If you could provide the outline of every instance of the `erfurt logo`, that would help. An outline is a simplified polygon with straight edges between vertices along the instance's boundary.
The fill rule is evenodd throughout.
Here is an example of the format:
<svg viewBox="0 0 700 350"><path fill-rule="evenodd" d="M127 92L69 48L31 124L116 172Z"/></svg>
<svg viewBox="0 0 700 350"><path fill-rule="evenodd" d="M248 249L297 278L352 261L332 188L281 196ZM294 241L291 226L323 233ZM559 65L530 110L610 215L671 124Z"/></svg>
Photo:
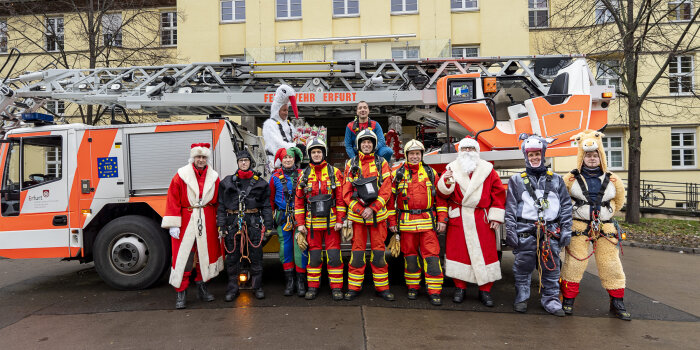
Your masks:
<svg viewBox="0 0 700 350"><path fill-rule="evenodd" d="M28 201L39 201L43 200L43 198L42 196L34 195L28 195L27 198Z"/></svg>
<svg viewBox="0 0 700 350"><path fill-rule="evenodd" d="M43 197L48 198L50 194L50 191L48 190L43 190Z"/></svg>

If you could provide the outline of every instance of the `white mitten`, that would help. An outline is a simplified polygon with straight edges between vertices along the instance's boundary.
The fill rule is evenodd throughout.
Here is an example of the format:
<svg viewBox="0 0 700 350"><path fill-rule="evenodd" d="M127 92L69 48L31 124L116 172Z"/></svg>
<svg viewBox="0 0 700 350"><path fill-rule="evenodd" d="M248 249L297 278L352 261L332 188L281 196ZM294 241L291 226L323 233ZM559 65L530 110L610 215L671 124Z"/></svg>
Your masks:
<svg viewBox="0 0 700 350"><path fill-rule="evenodd" d="M171 227L169 230L169 235L175 239L179 239L180 237L180 228L178 227Z"/></svg>

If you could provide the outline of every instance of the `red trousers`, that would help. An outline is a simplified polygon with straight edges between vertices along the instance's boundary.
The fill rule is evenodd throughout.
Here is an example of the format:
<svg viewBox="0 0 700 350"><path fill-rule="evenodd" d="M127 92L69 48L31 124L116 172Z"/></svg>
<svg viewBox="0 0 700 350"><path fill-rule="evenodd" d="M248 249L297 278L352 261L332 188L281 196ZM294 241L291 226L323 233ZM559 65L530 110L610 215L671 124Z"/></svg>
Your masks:
<svg viewBox="0 0 700 350"><path fill-rule="evenodd" d="M408 288L413 289L419 289L421 277L421 268L419 262L419 248L423 261L423 267L425 274L426 284L429 294L441 294L443 279L443 273L440 262L439 257L440 246L435 231L431 230L416 232L401 232L400 237L401 250L404 255L405 263L404 277Z"/></svg>
<svg viewBox="0 0 700 350"><path fill-rule="evenodd" d="M308 287L319 288L322 268L322 262L323 244L325 240L326 257L328 274L331 289L343 288L343 265L342 258L340 254L340 232L336 231L332 228L329 230L324 228L313 230L313 239L310 231L307 235L309 258L306 270Z"/></svg>
<svg viewBox="0 0 700 350"><path fill-rule="evenodd" d="M453 281L454 283L456 288L465 289L467 288L467 282L454 278L453 277ZM491 289L493 285L493 282L488 282L488 283L478 286L480 291L490 292Z"/></svg>
<svg viewBox="0 0 700 350"><path fill-rule="evenodd" d="M371 223L366 224L353 222L352 254L349 269L348 277L349 289L358 291L362 289L365 267L365 251L369 232L372 253L371 256L371 265L375 289L380 292L389 289L388 274L388 269L384 254L385 254L385 242L387 235L387 224L386 220L378 222L376 227Z"/></svg>
<svg viewBox="0 0 700 350"><path fill-rule="evenodd" d="M563 298L576 298L579 292L580 283L566 281L565 279L561 283L561 290ZM624 298L624 294L625 288L618 289L607 289L607 291L611 297L618 298Z"/></svg>

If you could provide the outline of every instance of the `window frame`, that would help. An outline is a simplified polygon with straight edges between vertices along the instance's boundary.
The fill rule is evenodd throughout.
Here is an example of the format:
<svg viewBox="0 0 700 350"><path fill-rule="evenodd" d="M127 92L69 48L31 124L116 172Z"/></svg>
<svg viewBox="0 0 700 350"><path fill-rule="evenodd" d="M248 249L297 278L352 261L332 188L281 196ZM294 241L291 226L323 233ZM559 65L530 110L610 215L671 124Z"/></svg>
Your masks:
<svg viewBox="0 0 700 350"><path fill-rule="evenodd" d="M618 90L620 87L620 78L618 73L612 70L616 67L620 69L620 61L615 59L610 60L596 61L596 73L595 77L597 85L614 85ZM615 66L608 64L610 62L616 62ZM606 82L603 84L600 83L601 80ZM615 82L611 84L611 80L615 80Z"/></svg>
<svg viewBox="0 0 700 350"><path fill-rule="evenodd" d="M697 128L671 128L671 169L697 169ZM684 159L685 151L691 151L693 155L693 165L686 165ZM693 134L693 145L683 145L683 134ZM673 150L680 150L680 165L673 165ZM673 134L679 134L680 146L673 146Z"/></svg>
<svg viewBox="0 0 700 350"><path fill-rule="evenodd" d="M45 16L44 49L48 52L59 52L65 48L65 29L64 24L65 24L63 16ZM53 50L49 48L49 43L54 43L55 47ZM58 30L59 26L59 20L60 22L60 31ZM54 21L54 24L50 24L51 21ZM51 28L51 31L48 29Z"/></svg>
<svg viewBox="0 0 700 350"><path fill-rule="evenodd" d="M452 7L453 3L453 0L450 0L451 13L452 12L470 12L479 11L480 7L479 0L456 0L461 2L462 3L462 7ZM477 3L475 7L465 7L466 2L473 2Z"/></svg>
<svg viewBox="0 0 700 350"><path fill-rule="evenodd" d="M224 56L220 57L221 62L239 63L243 63L247 62L245 55L228 55Z"/></svg>
<svg viewBox="0 0 700 350"><path fill-rule="evenodd" d="M480 53L480 46L478 45L460 45L456 46L452 46L451 50L451 54L453 58L466 58L479 57ZM476 49L476 56L465 56L464 54L466 51L466 49ZM462 55L458 56L454 56L454 50L457 49L462 50Z"/></svg>
<svg viewBox="0 0 700 350"><path fill-rule="evenodd" d="M668 3L671 8L671 4L675 4L677 5L674 11L675 15L673 19L669 19L670 22L688 22L690 21L692 17L693 7L693 1L689 0L672 0L668 1ZM685 3L689 4L689 9L688 13L689 17L688 19L679 19L681 7L680 5ZM671 13L671 11L670 13L669 11L669 16ZM670 12L670 8L669 9Z"/></svg>
<svg viewBox="0 0 700 350"><path fill-rule="evenodd" d="M333 18L344 18L359 17L360 15L359 0L332 0L333 14ZM348 2L351 1L357 1L358 6L357 9L357 13L348 13ZM340 2L342 1L344 5L344 13L342 14L336 14L335 11L335 4L336 2Z"/></svg>
<svg viewBox="0 0 700 350"><path fill-rule="evenodd" d="M390 0L390 15L407 15L418 14L419 12L419 7L418 0L416 0L416 9L414 10L406 10L406 2L410 0ZM395 11L391 10L394 1L400 1L402 5L403 10L399 11Z"/></svg>
<svg viewBox="0 0 700 350"><path fill-rule="evenodd" d="M1 20L0 18L0 54L3 53L7 53L8 51L9 38L8 31L8 27L7 20L6 18L2 18Z"/></svg>
<svg viewBox="0 0 700 350"><path fill-rule="evenodd" d="M594 9L594 14L593 25L603 25L607 24L614 23L614 18L613 13L608 10L604 3L600 0L597 0ZM615 6L618 12L619 10L619 0L610 0ZM599 16L597 13L600 9L602 12ZM606 21L600 21L605 17ZM607 12L609 14L604 17Z"/></svg>
<svg viewBox="0 0 700 350"><path fill-rule="evenodd" d="M624 144L625 138L622 133L608 133L602 138L602 142L607 162L608 169L613 170L625 170L625 159ZM619 152L621 157L621 166L613 166L612 161L612 152ZM616 147L612 146L612 138L620 138L620 146ZM609 139L606 146L606 139Z"/></svg>
<svg viewBox="0 0 700 350"><path fill-rule="evenodd" d="M549 28L549 1L545 0L545 8L537 7L538 3L538 0L531 0L534 6L535 7L531 7L528 0L528 28L531 29L545 28ZM530 14L534 12L535 13L541 12L545 10L546 16L546 23L543 25L531 25L530 20ZM537 19L535 15L535 20Z"/></svg>
<svg viewBox="0 0 700 350"><path fill-rule="evenodd" d="M104 47L105 46L114 47L118 48L123 47L123 18L121 12L115 12L113 13L105 13L102 18L102 24L101 22L102 32L101 34ZM119 17L119 24L115 32L110 32L111 28L105 27L105 19L117 16ZM107 37L111 35L113 37Z"/></svg>
<svg viewBox="0 0 700 350"><path fill-rule="evenodd" d="M275 0L275 21L297 20L301 20L303 16L303 7L302 0L298 0L299 2L299 6L300 16L292 16L292 1L296 0ZM287 11L288 17L280 17L278 11L279 6L280 2L285 2L287 7Z"/></svg>
<svg viewBox="0 0 700 350"><path fill-rule="evenodd" d="M62 147L56 147L51 150L45 154L45 167L44 174L49 174L49 167L58 165L51 174L55 175L57 179L61 179L63 166L62 163L63 158L62 151ZM49 160L49 155L53 152L55 159L53 160Z"/></svg>
<svg viewBox="0 0 700 350"><path fill-rule="evenodd" d="M289 59L285 56L290 55L300 55L302 59L298 60L299 62L303 61L303 51L288 51L284 51L276 52L275 57L275 62L297 62L297 60L293 59ZM278 60L278 55L283 55L284 60Z"/></svg>
<svg viewBox="0 0 700 350"><path fill-rule="evenodd" d="M695 82L694 81L695 70L694 61L694 55L680 55L672 58L672 62L669 62L668 72L669 82L669 92L671 96L689 96L694 95L695 88L694 87ZM684 73L680 72L682 67L681 60L684 57L690 57L690 71ZM690 77L690 91L682 91L682 85L680 81L682 77ZM680 79L674 84L678 84L677 89L678 87L678 92L672 92L671 88L674 83L673 80L676 79ZM671 64L674 60L677 68L677 73L671 73Z"/></svg>
<svg viewBox="0 0 700 350"><path fill-rule="evenodd" d="M219 5L219 19L220 23L244 23L246 20L246 11L245 0L220 0ZM223 3L230 3L232 11L231 14L231 20L225 20L223 17L224 13L223 12ZM242 19L236 19L237 12L236 9L236 3L243 3L243 10Z"/></svg>
<svg viewBox="0 0 700 350"><path fill-rule="evenodd" d="M161 41L160 40L161 47L177 47L177 11L168 10L168 11L161 11L160 31L161 31L160 35ZM168 27L163 26L163 18L166 14L169 18ZM164 44L164 39L167 32L171 43L169 44Z"/></svg>
<svg viewBox="0 0 700 350"><path fill-rule="evenodd" d="M45 109L51 112L52 112L58 116L64 116L65 114L65 102L61 100L48 100L44 106Z"/></svg>
<svg viewBox="0 0 700 350"><path fill-rule="evenodd" d="M418 46L403 46L401 47L395 47L391 48L392 55L392 59L397 60L415 59L419 59L420 57L420 47ZM394 52L400 50L404 53L402 58L395 58L394 56ZM408 57L408 52L412 50L416 50L418 56L414 57Z"/></svg>

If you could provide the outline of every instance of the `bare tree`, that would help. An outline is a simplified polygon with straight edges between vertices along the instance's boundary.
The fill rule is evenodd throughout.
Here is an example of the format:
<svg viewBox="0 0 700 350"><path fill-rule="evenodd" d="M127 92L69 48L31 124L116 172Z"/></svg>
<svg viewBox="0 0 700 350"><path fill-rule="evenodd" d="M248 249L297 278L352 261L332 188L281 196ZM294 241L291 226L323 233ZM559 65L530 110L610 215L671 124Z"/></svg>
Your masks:
<svg viewBox="0 0 700 350"><path fill-rule="evenodd" d="M7 17L7 31L9 38L9 46L19 48L28 59L22 60L18 70L36 70L53 68L64 69L80 69L113 66L156 65L171 63L175 60L174 50L167 48L176 44L176 33L161 32L162 24L175 24L178 16L171 14L163 14L158 7L177 5L175 0L25 0L23 1L0 1L0 16ZM105 121L105 113L110 114L111 109L103 106L81 105L78 110L83 123L94 125Z"/></svg>
<svg viewBox="0 0 700 350"><path fill-rule="evenodd" d="M700 43L698 36L700 7L697 0L676 1L662 0L561 0L551 2L548 20L550 27L539 35L535 45L539 53L582 53L601 64L619 77L618 94L620 111L629 129L628 185L626 222L638 224L640 216L640 167L642 138L640 130L644 117L657 116L664 110L674 113L683 108L692 108L668 99L661 99L657 83L664 80L668 82L671 96L681 92L693 94L695 103L698 97L692 86L693 77L670 73L678 73L684 65L693 63L679 60L680 56L698 51ZM619 64L606 64L611 61ZM530 0L539 2L544 0Z"/></svg>

